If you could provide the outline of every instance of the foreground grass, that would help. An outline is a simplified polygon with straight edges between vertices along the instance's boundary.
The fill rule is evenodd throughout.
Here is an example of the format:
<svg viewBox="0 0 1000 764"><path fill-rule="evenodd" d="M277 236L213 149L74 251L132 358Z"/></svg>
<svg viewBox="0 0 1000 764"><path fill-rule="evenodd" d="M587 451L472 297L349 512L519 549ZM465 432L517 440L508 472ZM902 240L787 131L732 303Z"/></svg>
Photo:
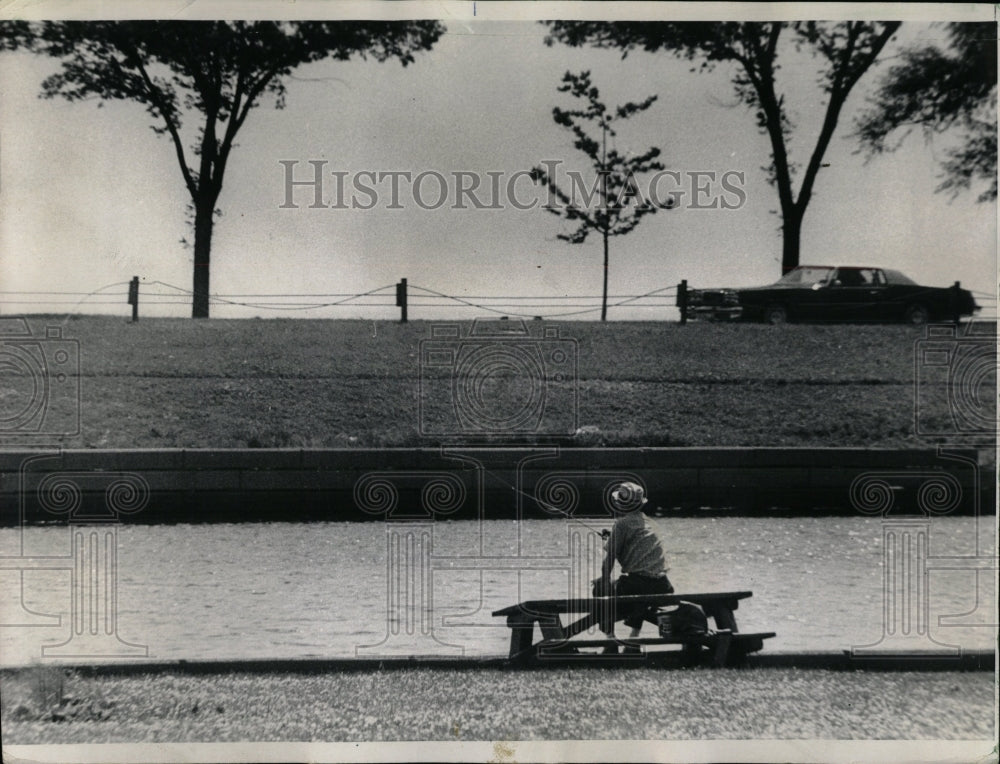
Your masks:
<svg viewBox="0 0 1000 764"><path fill-rule="evenodd" d="M80 342L82 434L62 440L66 447L312 447L437 445L418 431L419 342L430 337L431 322L308 320L228 320L144 319L135 325L114 317L78 317L67 321L31 319L36 336L49 324L63 324L63 336ZM905 326L746 325L575 322L561 325L562 336L576 340L579 360L576 383L579 433L565 445L772 446L927 447L914 433L915 346L925 332ZM943 388L919 414L931 426L949 421L948 393ZM72 402L54 401L53 414ZM554 413L561 422L571 414Z"/></svg>
<svg viewBox="0 0 1000 764"><path fill-rule="evenodd" d="M3 691L3 734L7 744L109 742L472 740L589 739L994 739L994 685L991 673L885 673L784 670L677 670L567 669L529 671L412 669L307 675L273 674L198 676L162 674L127 677L72 677L65 690L84 713L40 716L30 700L31 689L9 678Z"/></svg>

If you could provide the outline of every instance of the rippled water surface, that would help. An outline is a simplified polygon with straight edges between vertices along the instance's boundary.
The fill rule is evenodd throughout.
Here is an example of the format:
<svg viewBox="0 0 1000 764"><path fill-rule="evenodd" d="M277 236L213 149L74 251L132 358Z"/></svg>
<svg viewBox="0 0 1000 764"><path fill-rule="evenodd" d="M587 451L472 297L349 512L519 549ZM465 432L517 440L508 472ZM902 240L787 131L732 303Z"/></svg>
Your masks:
<svg viewBox="0 0 1000 764"><path fill-rule="evenodd" d="M117 528L117 638L146 647L149 659L269 658L407 654L505 655L509 638L505 623L490 612L522 600L580 595L601 560L594 534L600 527L559 520L458 522L421 525L366 523L320 523L124 526ZM911 602L884 597L884 566L887 526L881 519L855 517L794 519L676 518L658 520L668 543L671 578L678 592L753 590L736 614L741 631L775 631L779 635L765 645L768 651L843 650L880 641L889 627L908 640L882 646L992 648L997 599L992 571L973 572L974 558L995 555L993 520L977 522L974 518L933 518L928 524L929 558L907 551L916 571L925 570L927 589L910 587ZM0 552L10 569L12 555L25 555L37 570L0 570L0 664L21 664L39 657L42 646L67 642L70 636L72 558L70 528L54 526L0 530ZM926 593L929 633L919 634L919 602ZM84 630L103 621L85 619Z"/></svg>

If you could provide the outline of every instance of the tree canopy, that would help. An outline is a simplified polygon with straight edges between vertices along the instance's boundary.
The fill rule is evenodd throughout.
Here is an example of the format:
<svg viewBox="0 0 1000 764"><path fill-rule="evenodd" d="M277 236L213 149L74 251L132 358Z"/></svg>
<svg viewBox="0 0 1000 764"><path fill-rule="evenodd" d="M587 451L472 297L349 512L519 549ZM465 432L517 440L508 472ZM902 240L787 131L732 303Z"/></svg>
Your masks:
<svg viewBox="0 0 1000 764"><path fill-rule="evenodd" d="M799 264L802 219L812 198L815 182L847 96L872 65L901 24L894 22L847 21L843 22L604 22L548 21L550 32L545 42L622 50L623 57L636 50L650 52L665 51L683 59L701 62L694 71L709 71L720 63L733 65L732 83L737 98L753 112L758 130L769 137L772 161L767 178L777 189L781 208L783 239L782 272L789 270ZM826 103L821 128L800 177L797 193L794 184L799 166L790 159L789 142L794 129L778 87L779 56L784 39L796 49L808 49L822 64L819 86Z"/></svg>
<svg viewBox="0 0 1000 764"><path fill-rule="evenodd" d="M285 78L298 66L325 59L343 61L356 57L384 61L395 59L405 66L414 61L414 53L430 49L444 30L437 21L382 22L368 21L304 22L282 21L158 21L0 23L0 35L7 49L23 48L61 60L62 68L42 83L42 96L77 101L92 97L130 101L144 105L152 118L155 133L169 135L194 212L194 246L193 317L209 316L209 264L214 215L234 141L249 114L267 95L278 109L285 107ZM200 120L197 135L189 145L182 135L183 122L192 115Z"/></svg>
<svg viewBox="0 0 1000 764"><path fill-rule="evenodd" d="M857 121L857 131L864 147L872 154L895 150L916 127L929 139L946 131L958 132L957 145L947 146L942 163L944 177L938 189L954 193L971 188L974 181L985 181L989 187L979 195L979 201L995 200L997 196L997 26L995 22L950 23L945 28L949 45L945 51L933 44L914 44L901 51L901 61L886 72L868 110ZM894 144L888 141L893 134L899 138Z"/></svg>
<svg viewBox="0 0 1000 764"><path fill-rule="evenodd" d="M615 136L614 124L646 110L657 100L657 95L650 96L640 102L628 102L611 109L600 98L599 89L592 83L589 70L576 74L567 71L557 91L568 93L585 104L583 108L567 110L556 107L552 111L555 123L571 131L575 137L574 147L586 155L596 175L596 183L592 188L598 195L598 204L592 207L586 199L582 205L577 203L576 190L585 196L587 191L574 185L569 193L559 184L553 168L537 166L531 170L535 180L545 185L558 201L559 205L546 205L545 210L578 225L570 234L558 234L559 239L575 244L584 243L592 231L602 235L604 256L603 286L601 320L606 320L607 308L609 252L609 237L623 235L632 231L646 215L655 213L659 207L642 198L637 187L636 174L665 169L657 158L661 153L659 147L651 147L640 155L622 154L615 148L607 149L607 138ZM589 123L597 132L597 137L591 136L586 127ZM672 200L663 206L673 206Z"/></svg>

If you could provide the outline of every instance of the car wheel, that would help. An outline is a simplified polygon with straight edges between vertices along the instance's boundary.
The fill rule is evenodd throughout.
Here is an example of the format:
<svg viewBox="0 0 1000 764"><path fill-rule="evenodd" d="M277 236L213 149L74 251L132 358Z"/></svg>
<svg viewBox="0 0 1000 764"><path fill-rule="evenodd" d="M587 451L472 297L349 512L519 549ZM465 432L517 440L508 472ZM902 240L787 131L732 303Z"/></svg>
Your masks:
<svg viewBox="0 0 1000 764"><path fill-rule="evenodd" d="M764 312L764 321L769 324L776 325L787 323L788 319L788 312L784 305L777 304L772 304L767 307Z"/></svg>
<svg viewBox="0 0 1000 764"><path fill-rule="evenodd" d="M921 304L914 304L907 307L904 313L904 321L910 325L919 326L926 324L930 319L928 308Z"/></svg>

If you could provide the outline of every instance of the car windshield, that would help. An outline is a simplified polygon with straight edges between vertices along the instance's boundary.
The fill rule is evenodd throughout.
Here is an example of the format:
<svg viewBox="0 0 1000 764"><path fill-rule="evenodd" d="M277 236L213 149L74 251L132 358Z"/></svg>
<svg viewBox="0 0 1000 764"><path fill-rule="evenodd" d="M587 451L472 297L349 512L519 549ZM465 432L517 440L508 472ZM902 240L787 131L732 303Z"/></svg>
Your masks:
<svg viewBox="0 0 1000 764"><path fill-rule="evenodd" d="M900 272L895 270L884 270L885 274L890 284L917 285L914 281L910 279Z"/></svg>
<svg viewBox="0 0 1000 764"><path fill-rule="evenodd" d="M808 286L812 286L813 284L827 281L833 269L830 267L821 267L803 266L795 268L783 276L777 283L782 284Z"/></svg>

